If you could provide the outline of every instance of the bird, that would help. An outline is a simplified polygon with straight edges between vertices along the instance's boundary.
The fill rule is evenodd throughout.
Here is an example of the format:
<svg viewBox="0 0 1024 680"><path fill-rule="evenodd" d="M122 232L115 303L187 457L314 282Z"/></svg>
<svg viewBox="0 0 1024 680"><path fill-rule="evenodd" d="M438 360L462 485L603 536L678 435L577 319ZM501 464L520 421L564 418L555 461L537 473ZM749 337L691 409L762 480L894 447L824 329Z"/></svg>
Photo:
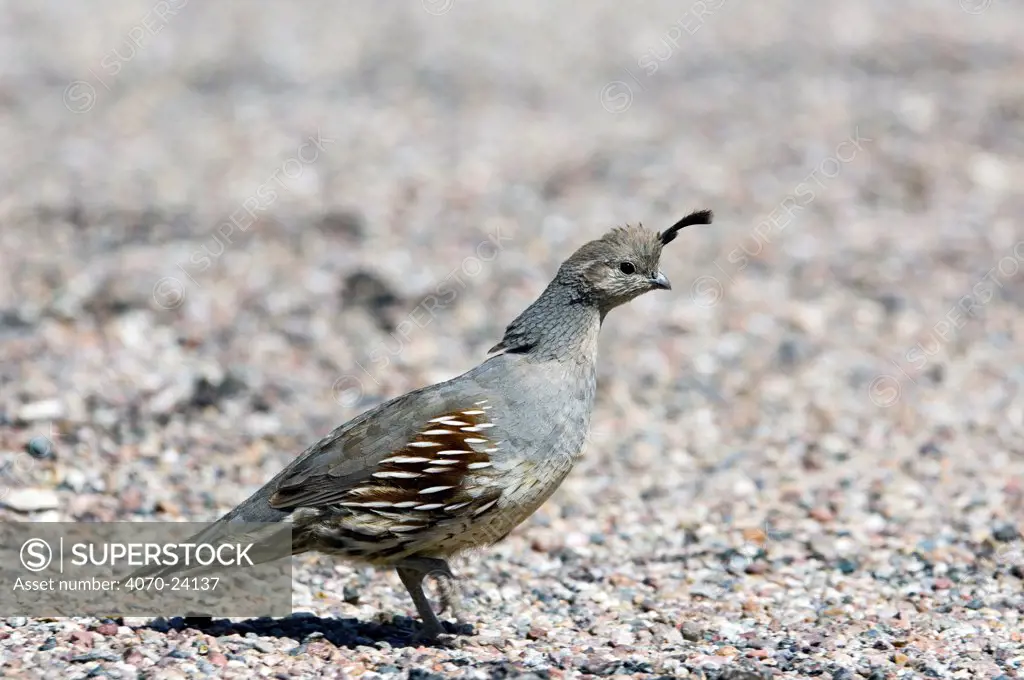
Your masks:
<svg viewBox="0 0 1024 680"><path fill-rule="evenodd" d="M460 554L497 543L536 511L560 485L583 454L595 401L598 333L608 312L652 290L672 290L660 266L662 251L686 226L712 223L711 210L694 211L660 233L637 224L617 227L579 247L562 265L539 297L511 322L481 364L452 379L415 390L386 401L343 424L306 449L270 481L198 536L209 538L233 523L272 523L291 533L292 554L316 552L358 564L395 569L422 620L420 635L432 640L447 632L424 594L423 581L429 575L455 580L447 561ZM444 594L442 612L450 603Z"/></svg>

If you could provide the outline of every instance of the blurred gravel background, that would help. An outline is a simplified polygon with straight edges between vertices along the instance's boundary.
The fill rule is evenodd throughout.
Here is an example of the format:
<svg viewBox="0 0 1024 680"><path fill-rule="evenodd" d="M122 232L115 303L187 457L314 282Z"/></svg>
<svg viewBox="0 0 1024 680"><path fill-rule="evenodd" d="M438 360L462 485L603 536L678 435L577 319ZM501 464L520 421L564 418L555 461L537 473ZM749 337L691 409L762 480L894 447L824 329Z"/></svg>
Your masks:
<svg viewBox="0 0 1024 680"><path fill-rule="evenodd" d="M247 496L314 439L381 400L470 368L577 245L624 221L662 228L690 209L714 208L716 224L686 231L665 257L673 292L649 295L610 316L602 337L599 404L587 457L556 497L504 543L459 565L472 633L438 648L410 643L412 606L396 577L313 558L296 562L295 617L186 626L180 619L0 619L0 673L6 677L519 677L603 676L906 678L1022 677L1024 479L1024 46L1024 6L1004 0L682 2L492 3L464 0L400 3L7 0L0 13L0 520L211 520ZM431 317L421 303L442 286L456 293Z"/></svg>

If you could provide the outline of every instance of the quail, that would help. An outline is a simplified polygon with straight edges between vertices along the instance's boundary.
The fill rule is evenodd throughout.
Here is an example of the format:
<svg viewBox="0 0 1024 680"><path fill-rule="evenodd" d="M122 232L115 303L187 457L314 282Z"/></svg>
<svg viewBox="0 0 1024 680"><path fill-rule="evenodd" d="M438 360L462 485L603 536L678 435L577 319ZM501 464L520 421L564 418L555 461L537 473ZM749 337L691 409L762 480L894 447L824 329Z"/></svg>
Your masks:
<svg viewBox="0 0 1024 680"><path fill-rule="evenodd" d="M562 264L547 288L507 328L487 359L461 376L393 398L343 424L310 447L257 492L219 520L210 530L229 522L289 523L293 554L314 551L373 566L395 568L423 623L421 634L432 639L445 631L421 586L427 574L453 578L447 560L463 551L496 543L537 510L561 484L580 456L587 437L595 397L598 332L608 311L649 291L672 288L658 266L662 250L684 226L712 223L711 211L696 211L660 233L637 225L617 228L582 246Z"/></svg>

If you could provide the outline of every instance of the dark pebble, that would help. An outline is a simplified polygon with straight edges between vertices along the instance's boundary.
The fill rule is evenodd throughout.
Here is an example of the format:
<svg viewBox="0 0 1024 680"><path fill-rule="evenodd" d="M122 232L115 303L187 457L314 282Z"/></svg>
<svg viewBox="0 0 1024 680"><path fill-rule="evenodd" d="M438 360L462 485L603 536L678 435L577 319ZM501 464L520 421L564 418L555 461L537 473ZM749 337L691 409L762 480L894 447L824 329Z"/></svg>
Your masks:
<svg viewBox="0 0 1024 680"><path fill-rule="evenodd" d="M30 439L26 445L26 452L34 458L42 460L55 457L55 452L51 441L45 437L37 436Z"/></svg>
<svg viewBox="0 0 1024 680"><path fill-rule="evenodd" d="M1003 524L993 530L992 535L994 539L1000 542L1010 542L1015 540L1020 536L1019 532L1015 526L1011 524Z"/></svg>
<svg viewBox="0 0 1024 680"><path fill-rule="evenodd" d="M234 396L247 388L246 383L229 372L221 381L216 384L211 383L207 378L203 377L197 380L193 387L193 393L189 401L189 406L198 410L217 405L220 401Z"/></svg>
<svg viewBox="0 0 1024 680"><path fill-rule="evenodd" d="M346 603L357 605L360 599L360 593L357 587L346 585L343 589L343 598Z"/></svg>
<svg viewBox="0 0 1024 680"><path fill-rule="evenodd" d="M382 331L389 332L395 330L394 312L401 303L401 299L395 290L376 274L368 271L357 271L346 277L343 283L340 296L343 309L356 308L361 308L368 312Z"/></svg>
<svg viewBox="0 0 1024 680"><path fill-rule="evenodd" d="M25 319L19 311L12 309L6 309L0 312L0 329L18 329L20 330L33 328L35 325L31 320Z"/></svg>
<svg viewBox="0 0 1024 680"><path fill-rule="evenodd" d="M886 293L881 295L876 298L877 302L881 304L887 316L891 316L903 310L906 305L904 299L898 295Z"/></svg>
<svg viewBox="0 0 1024 680"><path fill-rule="evenodd" d="M365 235L365 219L361 212L354 210L336 210L325 214L320 221L318 226L321 231L328 234L344 236L356 240L362 240Z"/></svg>
<svg viewBox="0 0 1024 680"><path fill-rule="evenodd" d="M859 565L855 561L847 559L840 559L837 563L838 569L844 574L850 574L854 573L857 569Z"/></svg>
<svg viewBox="0 0 1024 680"><path fill-rule="evenodd" d="M789 369L801 364L809 354L806 343L792 339L788 339L782 341L778 346L776 352L776 359L779 366L784 369Z"/></svg>

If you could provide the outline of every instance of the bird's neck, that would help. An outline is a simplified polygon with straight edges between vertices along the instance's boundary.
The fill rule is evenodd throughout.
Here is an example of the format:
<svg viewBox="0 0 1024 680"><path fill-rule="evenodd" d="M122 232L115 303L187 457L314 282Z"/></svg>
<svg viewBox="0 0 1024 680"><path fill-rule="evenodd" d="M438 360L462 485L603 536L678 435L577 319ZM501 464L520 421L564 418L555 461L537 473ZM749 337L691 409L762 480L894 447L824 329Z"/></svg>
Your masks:
<svg viewBox="0 0 1024 680"><path fill-rule="evenodd" d="M492 351L503 350L508 354L521 354L537 360L572 360L592 363L596 361L598 335L603 318L602 312L596 305L577 294L572 287L555 279L542 294L507 327L503 339Z"/></svg>

